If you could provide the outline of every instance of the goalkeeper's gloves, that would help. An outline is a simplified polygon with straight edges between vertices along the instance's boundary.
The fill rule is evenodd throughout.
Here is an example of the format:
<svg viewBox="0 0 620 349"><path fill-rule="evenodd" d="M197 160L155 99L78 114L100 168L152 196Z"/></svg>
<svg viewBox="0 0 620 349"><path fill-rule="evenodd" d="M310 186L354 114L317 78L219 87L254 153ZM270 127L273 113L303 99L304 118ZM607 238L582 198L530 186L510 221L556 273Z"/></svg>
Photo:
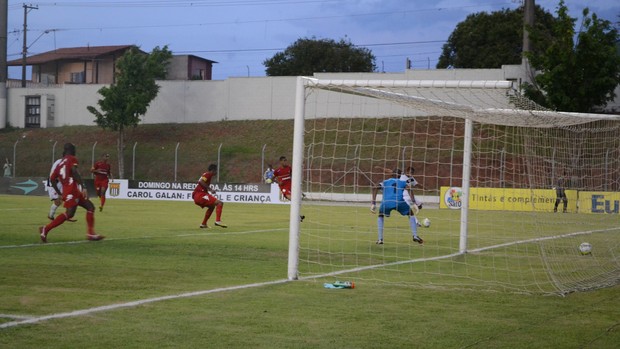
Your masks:
<svg viewBox="0 0 620 349"><path fill-rule="evenodd" d="M372 201L370 209L371 213L375 214L376 212L376 204L377 203L373 202Z"/></svg>

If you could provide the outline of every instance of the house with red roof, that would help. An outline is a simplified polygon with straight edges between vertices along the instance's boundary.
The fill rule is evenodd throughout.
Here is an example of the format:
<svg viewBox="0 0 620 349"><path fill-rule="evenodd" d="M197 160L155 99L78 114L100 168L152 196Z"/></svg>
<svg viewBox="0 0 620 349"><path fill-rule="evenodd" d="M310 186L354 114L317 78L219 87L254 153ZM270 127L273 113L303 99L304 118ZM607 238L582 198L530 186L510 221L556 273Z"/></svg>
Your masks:
<svg viewBox="0 0 620 349"><path fill-rule="evenodd" d="M26 66L32 66L31 83L52 84L113 84L115 79L116 63L121 56L135 45L117 45L115 46L93 46L66 48L62 48L26 57ZM217 62L193 55L174 55L168 67L168 73L167 80L211 80L213 63ZM23 66L22 58L7 62L7 66Z"/></svg>

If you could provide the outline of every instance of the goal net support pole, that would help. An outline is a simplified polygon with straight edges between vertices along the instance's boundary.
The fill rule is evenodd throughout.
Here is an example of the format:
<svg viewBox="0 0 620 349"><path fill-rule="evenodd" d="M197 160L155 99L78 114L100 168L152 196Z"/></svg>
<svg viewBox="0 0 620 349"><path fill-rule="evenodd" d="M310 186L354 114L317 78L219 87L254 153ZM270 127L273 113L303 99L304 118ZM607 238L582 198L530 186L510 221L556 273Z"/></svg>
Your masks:
<svg viewBox="0 0 620 349"><path fill-rule="evenodd" d="M473 133L473 123L471 119L465 119L465 126L464 142L463 163L462 190L463 191L460 222L460 229L459 252L462 253L467 253L467 247L468 222L469 200L470 187L471 167L472 145Z"/></svg>
<svg viewBox="0 0 620 349"><path fill-rule="evenodd" d="M288 280L294 280L298 278L299 236L301 208L302 191L304 139L305 101L305 82L303 77L297 77L296 88L295 106L294 131L292 169L292 185L290 217L288 272Z"/></svg>

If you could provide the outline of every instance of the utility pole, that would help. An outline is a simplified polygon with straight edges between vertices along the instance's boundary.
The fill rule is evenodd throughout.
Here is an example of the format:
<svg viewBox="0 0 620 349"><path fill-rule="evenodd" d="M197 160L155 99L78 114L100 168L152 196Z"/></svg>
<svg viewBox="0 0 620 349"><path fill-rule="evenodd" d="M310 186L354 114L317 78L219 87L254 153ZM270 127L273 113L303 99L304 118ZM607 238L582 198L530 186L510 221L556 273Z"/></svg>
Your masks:
<svg viewBox="0 0 620 349"><path fill-rule="evenodd" d="M534 26L535 8L535 0L524 0L524 12L523 35L523 46L522 59L527 61L526 53L531 51L531 44L529 36L529 31L528 27L531 28Z"/></svg>
<svg viewBox="0 0 620 349"><path fill-rule="evenodd" d="M522 67L525 74L525 82L532 82L534 79L534 75L528 60L527 55L532 50L529 34L529 28L534 28L535 18L535 0L524 0L524 6L523 39L522 62Z"/></svg>
<svg viewBox="0 0 620 349"><path fill-rule="evenodd" d="M29 5L23 4L24 11L23 30L23 39L22 62L22 87L26 87L26 66L27 48L28 50L27 43L27 15L30 9L38 9L38 6Z"/></svg>
<svg viewBox="0 0 620 349"><path fill-rule="evenodd" d="M0 24L0 48L0 129L6 128L7 116L7 91L6 86L8 77L7 62L7 31L8 21L7 23L8 15L8 0L0 0Z"/></svg>

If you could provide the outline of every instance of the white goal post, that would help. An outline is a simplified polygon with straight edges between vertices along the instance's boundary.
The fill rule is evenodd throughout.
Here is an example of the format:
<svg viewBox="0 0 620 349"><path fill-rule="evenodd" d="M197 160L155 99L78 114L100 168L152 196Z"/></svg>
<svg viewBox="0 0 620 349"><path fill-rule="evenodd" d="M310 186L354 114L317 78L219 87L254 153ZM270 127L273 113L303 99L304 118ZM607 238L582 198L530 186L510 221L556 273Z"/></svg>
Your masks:
<svg viewBox="0 0 620 349"><path fill-rule="evenodd" d="M288 280L313 279L336 275L348 275L374 282L384 282L427 287L506 289L519 292L563 293L605 286L619 282L620 264L620 214L614 212L614 192L620 191L620 115L557 112L545 109L522 96L511 81L349 80L321 80L298 76L296 91L288 262ZM425 185L416 194L433 202L430 206L442 206L446 188L458 192L459 209L433 207L432 227L420 231L428 236L423 246L412 245L406 238L409 227L400 225L392 229L398 238L377 247L372 238L376 228L368 211L371 190L385 175L385 168L404 170L410 166ZM568 171L570 195L599 198L601 193L610 193L610 203L602 199L603 214L584 213L586 203L570 197L570 216L548 218L549 211L564 203L556 198L556 184ZM593 239L594 251L587 261L570 248L585 237ZM335 197L345 197L345 213L337 213L339 209L328 209ZM563 225L569 221L579 222L579 229L565 229ZM591 199L592 212L599 209L598 202ZM299 222L302 211L308 216L305 222ZM399 222L398 214L385 223ZM601 272L583 272L594 266ZM300 260L308 271L300 272ZM302 191L308 196L302 203Z"/></svg>

